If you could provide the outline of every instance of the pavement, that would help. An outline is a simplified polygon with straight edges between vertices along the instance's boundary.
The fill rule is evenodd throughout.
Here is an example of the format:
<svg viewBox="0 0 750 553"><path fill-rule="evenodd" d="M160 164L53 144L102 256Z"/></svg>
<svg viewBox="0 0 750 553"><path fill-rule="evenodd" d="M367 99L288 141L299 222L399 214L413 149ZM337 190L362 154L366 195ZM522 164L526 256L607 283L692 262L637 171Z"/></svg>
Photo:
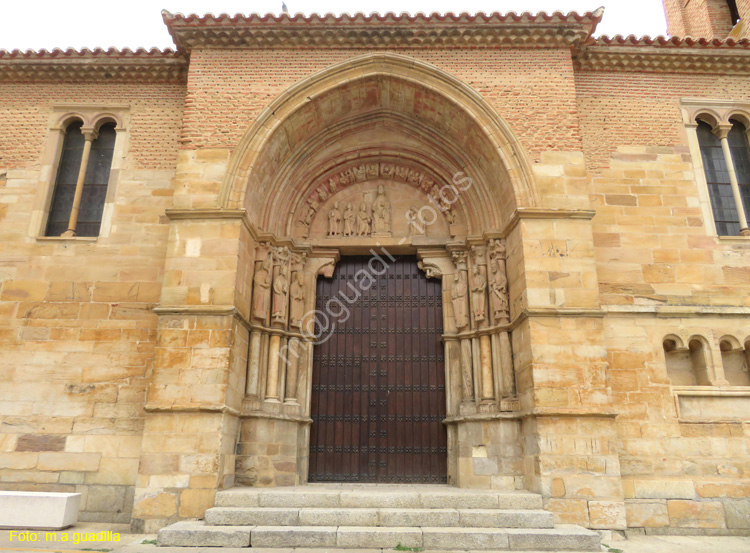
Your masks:
<svg viewBox="0 0 750 553"><path fill-rule="evenodd" d="M0 553L20 552L31 553L78 553L83 551L105 553L251 553L323 553L322 550L277 549L156 547L156 535L130 534L129 526L124 524L78 523L75 527L58 532L38 531L20 531L0 530ZM626 540L603 540L608 546L602 548L603 553L750 553L750 537L664 536L634 536ZM358 550L357 553L388 553L392 550ZM442 552L424 551L423 553L448 553Z"/></svg>

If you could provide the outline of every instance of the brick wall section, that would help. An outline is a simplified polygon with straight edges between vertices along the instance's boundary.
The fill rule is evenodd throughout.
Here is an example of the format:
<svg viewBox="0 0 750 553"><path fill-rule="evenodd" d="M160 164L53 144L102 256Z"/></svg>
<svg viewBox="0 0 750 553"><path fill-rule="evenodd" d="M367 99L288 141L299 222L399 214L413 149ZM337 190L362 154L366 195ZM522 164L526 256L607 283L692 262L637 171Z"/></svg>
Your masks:
<svg viewBox="0 0 750 553"><path fill-rule="evenodd" d="M413 56L447 71L482 94L507 121L532 159L538 160L542 151L557 150L580 150L572 64L569 52L562 50L495 50L491 51L451 50L388 50L395 53ZM327 66L361 54L362 50L295 51L293 57L286 51L248 51L226 49L196 51L192 52L182 140L183 148L232 148L264 107L290 86Z"/></svg>
<svg viewBox="0 0 750 553"><path fill-rule="evenodd" d="M138 129L138 133L133 133L127 158L127 166L134 169L155 170L174 170L176 159L176 148L179 136L180 116L184 102L184 85L132 83L20 83L0 83L0 147L0 170L21 168L30 169L37 168L47 132L50 107L56 103L64 104L82 102L101 104L131 104L132 126Z"/></svg>
<svg viewBox="0 0 750 553"><path fill-rule="evenodd" d="M732 20L727 0L694 0L686 2L686 0L665 0L664 2L668 25L668 33L672 36L687 36L707 38L726 38L732 29ZM737 5L741 16L747 12L746 0L738 0Z"/></svg>
<svg viewBox="0 0 750 553"><path fill-rule="evenodd" d="M83 493L82 520L129 523L141 447L145 388L152 368L157 320L150 308L160 300L168 227L163 211L170 206L184 91L180 85L130 84L85 84L5 83L0 86L0 204L0 373L4 374L0 397L0 477L4 489L75 491ZM128 150L119 179L110 236L96 242L40 241L28 236L29 222L39 179L40 158L46 142L50 110L55 103L129 104Z"/></svg>

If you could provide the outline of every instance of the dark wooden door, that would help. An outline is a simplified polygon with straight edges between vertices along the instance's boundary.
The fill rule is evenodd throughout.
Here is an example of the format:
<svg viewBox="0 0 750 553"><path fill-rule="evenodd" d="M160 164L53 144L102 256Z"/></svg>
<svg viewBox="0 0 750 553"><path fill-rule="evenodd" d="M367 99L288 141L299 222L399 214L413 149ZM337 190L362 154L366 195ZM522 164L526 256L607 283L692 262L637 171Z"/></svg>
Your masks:
<svg viewBox="0 0 750 553"><path fill-rule="evenodd" d="M394 261L383 255L387 270L381 262L373 261L375 275L368 265L372 257L342 257L331 280L319 277L317 287L317 309L326 314L329 300L338 297L348 310L349 317L341 316L329 340L315 346L314 352L311 409L310 461L309 480L313 482L400 482L443 483L447 481L447 436L443 421L446 411L444 361L441 341L442 327L441 281L426 279L413 256L400 256ZM365 273L372 276L374 283L366 290L368 281L362 278ZM336 308L329 310L336 315L342 310L336 301Z"/></svg>

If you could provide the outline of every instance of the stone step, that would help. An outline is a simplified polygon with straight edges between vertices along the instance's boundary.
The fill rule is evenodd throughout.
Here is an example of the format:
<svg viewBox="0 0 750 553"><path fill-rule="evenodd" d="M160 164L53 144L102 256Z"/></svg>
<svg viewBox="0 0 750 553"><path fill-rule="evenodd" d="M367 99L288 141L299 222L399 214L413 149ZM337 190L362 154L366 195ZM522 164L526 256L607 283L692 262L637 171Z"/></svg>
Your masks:
<svg viewBox="0 0 750 553"><path fill-rule="evenodd" d="M258 526L251 531L251 543L253 547L299 548L304 547L328 548L335 547L348 549L371 548L395 549L399 544L403 547L448 550L479 551L497 550L526 551L530 550L547 551L600 551L600 537L598 533L576 526L562 526L552 529L463 528L363 527L346 527L324 526L312 527Z"/></svg>
<svg viewBox="0 0 750 553"><path fill-rule="evenodd" d="M201 521L181 521L161 529L158 533L158 545L163 546L186 547L248 547L250 543L251 533L254 527L248 526L210 526Z"/></svg>
<svg viewBox="0 0 750 553"><path fill-rule="evenodd" d="M215 507L208 510L205 515L206 523L210 525L233 526L253 525L262 526L320 526L419 527L423 526L436 527L518 528L554 528L553 513L542 510L458 509L391 509L359 508L355 509L337 508L254 507Z"/></svg>
<svg viewBox="0 0 750 553"><path fill-rule="evenodd" d="M555 529L457 528L370 527L314 526L208 526L202 521L175 523L160 531L158 537L159 546L194 547L241 547L266 548L338 548L346 550L369 549L393 549L399 546L424 549L486 551L500 550L521 551L600 551L600 538L598 533L575 526L561 526Z"/></svg>
<svg viewBox="0 0 750 553"><path fill-rule="evenodd" d="M219 507L260 507L333 508L338 507L353 508L452 509L490 509L535 510L544 508L541 495L523 491L475 490L460 489L447 486L351 487L338 489L334 487L317 487L308 485L304 486L283 488L259 488L237 487L217 493L215 505Z"/></svg>

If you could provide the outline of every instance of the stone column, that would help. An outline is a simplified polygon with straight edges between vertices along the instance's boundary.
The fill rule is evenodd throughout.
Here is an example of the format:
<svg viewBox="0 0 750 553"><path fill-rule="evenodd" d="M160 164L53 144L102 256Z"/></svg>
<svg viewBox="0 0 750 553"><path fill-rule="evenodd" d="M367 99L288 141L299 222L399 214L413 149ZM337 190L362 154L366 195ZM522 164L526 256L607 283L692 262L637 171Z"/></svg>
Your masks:
<svg viewBox="0 0 750 553"><path fill-rule="evenodd" d="M737 179L735 167L728 140L728 135L732 128L732 124L720 124L713 131L720 139L722 149L729 176L731 188L737 210L741 236L750 236L750 228L748 228L748 224L743 202Z"/></svg>
<svg viewBox="0 0 750 553"><path fill-rule="evenodd" d="M82 197L84 185L92 144L98 134L96 130L90 128L81 130L85 140L78 174L76 184L72 206L67 230L60 236L67 237L72 237L76 236L76 230Z"/></svg>

